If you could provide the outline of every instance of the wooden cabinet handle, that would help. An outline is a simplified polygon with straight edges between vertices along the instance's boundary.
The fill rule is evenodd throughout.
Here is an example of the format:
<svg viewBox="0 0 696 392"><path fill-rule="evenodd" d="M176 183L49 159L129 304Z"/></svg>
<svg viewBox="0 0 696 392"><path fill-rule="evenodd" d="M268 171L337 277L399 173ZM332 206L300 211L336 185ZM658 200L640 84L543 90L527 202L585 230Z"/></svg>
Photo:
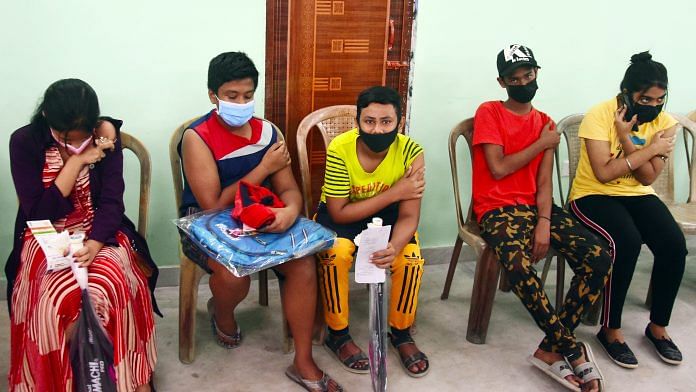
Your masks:
<svg viewBox="0 0 696 392"><path fill-rule="evenodd" d="M395 24L394 19L390 19L389 22L389 31L388 46L388 50L392 50L395 38Z"/></svg>

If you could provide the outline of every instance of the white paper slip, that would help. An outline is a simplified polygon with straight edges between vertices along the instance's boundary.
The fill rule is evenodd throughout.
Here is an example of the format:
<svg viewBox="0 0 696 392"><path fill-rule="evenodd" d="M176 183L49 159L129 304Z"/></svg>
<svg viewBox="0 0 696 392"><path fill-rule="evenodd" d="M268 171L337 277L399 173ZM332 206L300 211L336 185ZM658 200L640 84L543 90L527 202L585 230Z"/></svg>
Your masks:
<svg viewBox="0 0 696 392"><path fill-rule="evenodd" d="M73 258L70 255L64 256L70 253L70 237L67 231L58 234L49 220L41 220L39 221L27 221L27 225L31 231L46 256L47 266L47 271L50 272L60 270L65 268L69 268Z"/></svg>
<svg viewBox="0 0 696 392"><path fill-rule="evenodd" d="M375 252L386 249L388 245L391 230L391 226L374 226L366 229L361 232L355 266L355 281L358 283L383 283L386 279L386 270L378 267L370 262L370 256Z"/></svg>

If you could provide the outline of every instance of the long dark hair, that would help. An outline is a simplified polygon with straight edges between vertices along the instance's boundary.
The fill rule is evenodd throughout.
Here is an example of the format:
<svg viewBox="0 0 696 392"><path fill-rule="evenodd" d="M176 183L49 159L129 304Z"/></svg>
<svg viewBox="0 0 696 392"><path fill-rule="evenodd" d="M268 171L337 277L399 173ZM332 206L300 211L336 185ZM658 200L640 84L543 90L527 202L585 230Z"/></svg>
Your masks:
<svg viewBox="0 0 696 392"><path fill-rule="evenodd" d="M100 113L98 99L96 93L89 84L79 79L62 79L51 84L47 89L41 102L32 116L31 123L42 127L38 129L49 127L60 133L72 130L78 130L91 133L96 126Z"/></svg>
<svg viewBox="0 0 696 392"><path fill-rule="evenodd" d="M652 55L647 51L639 53L635 54L631 57L631 64L627 69L620 85L621 91L630 93L639 92L644 92L652 87L658 87L667 91L668 84L668 80L666 67L661 63L652 60Z"/></svg>

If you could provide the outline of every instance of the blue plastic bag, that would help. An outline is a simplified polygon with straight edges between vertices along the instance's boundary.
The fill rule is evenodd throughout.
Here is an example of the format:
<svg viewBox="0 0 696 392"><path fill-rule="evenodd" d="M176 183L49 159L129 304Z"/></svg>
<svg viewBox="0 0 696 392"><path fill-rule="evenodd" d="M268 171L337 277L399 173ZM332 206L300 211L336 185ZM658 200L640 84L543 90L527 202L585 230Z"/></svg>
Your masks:
<svg viewBox="0 0 696 392"><path fill-rule="evenodd" d="M231 271L235 276L242 277L304 256L313 254L331 248L336 237L334 232L315 222L300 216L293 225L284 233L243 232L242 224L231 217L231 208L222 210L205 211L175 220L175 224L184 231L194 243L214 260L220 263Z"/></svg>

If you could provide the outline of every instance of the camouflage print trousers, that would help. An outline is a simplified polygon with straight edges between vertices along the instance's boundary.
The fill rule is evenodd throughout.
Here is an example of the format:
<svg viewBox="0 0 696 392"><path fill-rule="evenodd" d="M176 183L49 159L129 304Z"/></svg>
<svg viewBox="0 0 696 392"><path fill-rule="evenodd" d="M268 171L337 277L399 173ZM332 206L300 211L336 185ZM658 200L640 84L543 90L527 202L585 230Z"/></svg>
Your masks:
<svg viewBox="0 0 696 392"><path fill-rule="evenodd" d="M520 299L539 327L546 334L539 346L541 350L560 353L570 360L578 359L580 353L573 331L578 326L581 316L598 298L607 280L611 267L611 258L598 238L566 211L554 205L551 212L550 245L564 257L574 272L574 276L562 306L557 314L551 305L536 272L532 258L532 249L534 241L534 230L538 219L536 207L527 205L516 205L503 207L487 212L481 220L481 235L494 250L506 272L513 291Z"/></svg>

